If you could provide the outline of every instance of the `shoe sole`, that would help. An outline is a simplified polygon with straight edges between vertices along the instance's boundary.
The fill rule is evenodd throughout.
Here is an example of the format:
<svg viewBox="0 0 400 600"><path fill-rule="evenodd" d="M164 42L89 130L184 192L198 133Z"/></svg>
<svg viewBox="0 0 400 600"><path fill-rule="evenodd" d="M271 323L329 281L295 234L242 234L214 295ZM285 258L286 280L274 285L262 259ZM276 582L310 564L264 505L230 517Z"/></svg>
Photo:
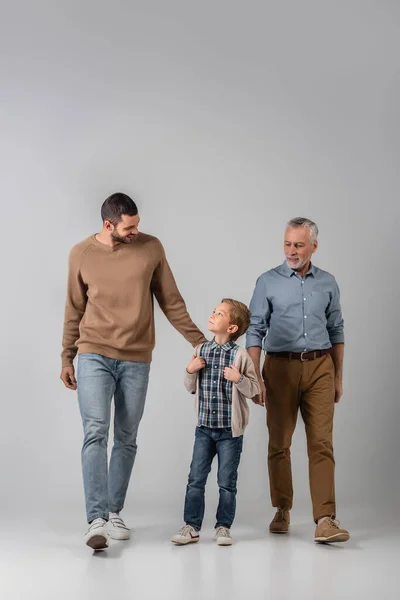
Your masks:
<svg viewBox="0 0 400 600"><path fill-rule="evenodd" d="M171 540L174 544L181 545L185 545L198 542L200 538L196 538L185 540L177 540L173 538Z"/></svg>
<svg viewBox="0 0 400 600"><path fill-rule="evenodd" d="M218 541L217 539L217 545L220 546L231 546L232 544L232 540L228 540Z"/></svg>
<svg viewBox="0 0 400 600"><path fill-rule="evenodd" d="M313 540L317 543L327 543L344 542L348 541L350 537L348 534L335 534L335 535L328 537L318 537Z"/></svg>
<svg viewBox="0 0 400 600"><path fill-rule="evenodd" d="M275 534L282 535L280 534L285 534L289 533L289 530L283 531L274 531L270 529L270 533Z"/></svg>
<svg viewBox="0 0 400 600"><path fill-rule="evenodd" d="M94 535L89 539L87 540L86 545L96 551L101 550L108 548L108 541L106 537L102 535Z"/></svg>
<svg viewBox="0 0 400 600"><path fill-rule="evenodd" d="M111 532L108 532L109 537L112 539L120 541L125 541L130 539L130 533L127 533L115 534Z"/></svg>
<svg viewBox="0 0 400 600"><path fill-rule="evenodd" d="M275 530L271 529L271 527L269 528L269 532L273 534L285 534L289 533L290 525L288 525L286 530Z"/></svg>

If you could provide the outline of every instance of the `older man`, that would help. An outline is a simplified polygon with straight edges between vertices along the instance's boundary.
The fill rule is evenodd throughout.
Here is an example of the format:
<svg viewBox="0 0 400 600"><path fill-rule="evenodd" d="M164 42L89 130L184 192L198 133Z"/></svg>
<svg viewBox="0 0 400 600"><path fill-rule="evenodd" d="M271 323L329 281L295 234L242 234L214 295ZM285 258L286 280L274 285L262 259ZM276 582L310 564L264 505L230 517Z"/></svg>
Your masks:
<svg viewBox="0 0 400 600"><path fill-rule="evenodd" d="M318 229L316 223L304 218L295 218L287 224L284 241L285 263L264 273L258 278L250 306L251 324L247 333L246 346L258 372L261 391L259 403L266 405L269 435L268 464L272 505L278 509L270 525L270 533L288 533L293 496L290 449L299 409L305 424L309 461L309 474L314 520L316 524L315 542L343 542L349 540L349 533L337 525L334 480L334 459L332 441L334 406L342 397L342 375L344 348L344 333L338 285L331 274L314 266L311 259L318 246ZM260 369L260 357L263 344L267 354L261 375Z"/></svg>

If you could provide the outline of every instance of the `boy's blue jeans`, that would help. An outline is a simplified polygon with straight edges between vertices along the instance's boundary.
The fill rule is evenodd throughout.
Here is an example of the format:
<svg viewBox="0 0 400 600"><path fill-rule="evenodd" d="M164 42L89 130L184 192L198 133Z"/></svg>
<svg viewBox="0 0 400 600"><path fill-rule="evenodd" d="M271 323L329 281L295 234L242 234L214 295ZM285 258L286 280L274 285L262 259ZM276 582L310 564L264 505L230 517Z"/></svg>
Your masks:
<svg viewBox="0 0 400 600"><path fill-rule="evenodd" d="M196 427L192 461L187 485L184 512L184 521L197 530L201 530L205 506L205 486L214 456L218 455L218 465L217 480L219 488L219 502L216 517L216 527L222 526L230 528L233 522L236 508L237 474L243 443L243 436L232 437L231 428L223 428L213 429L203 426Z"/></svg>
<svg viewBox="0 0 400 600"><path fill-rule="evenodd" d="M82 451L82 465L87 517L88 523L99 517L108 520L109 512L118 512L122 510L137 450L136 438L140 421L143 413L149 377L150 363L122 361L95 354L88 353L78 355L77 386L78 398L84 432L84 439ZM113 396L115 405L114 424L114 442L108 470L107 449L111 410L111 403Z"/></svg>

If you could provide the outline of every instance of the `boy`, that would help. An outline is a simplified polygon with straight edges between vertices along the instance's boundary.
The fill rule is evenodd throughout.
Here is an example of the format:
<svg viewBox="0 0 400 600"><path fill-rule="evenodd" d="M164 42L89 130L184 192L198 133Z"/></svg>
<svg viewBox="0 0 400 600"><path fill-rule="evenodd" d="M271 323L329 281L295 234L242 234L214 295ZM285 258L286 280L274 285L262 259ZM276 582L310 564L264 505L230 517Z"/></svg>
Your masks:
<svg viewBox="0 0 400 600"><path fill-rule="evenodd" d="M208 329L215 334L214 339L196 347L194 355L186 370L185 385L189 392L195 395L195 406L198 420L184 507L184 516L185 526L170 540L177 544L186 544L198 541L204 514L204 502L205 486L214 456L218 455L218 471L219 501L216 518L215 532L218 545L232 545L230 530L235 515L237 474L243 442L243 432L248 422L249 410L246 398L252 398L260 393L259 386L253 362L245 350L237 345L234 341L245 333L250 323L250 312L243 303L226 298L215 309L208 322Z"/></svg>

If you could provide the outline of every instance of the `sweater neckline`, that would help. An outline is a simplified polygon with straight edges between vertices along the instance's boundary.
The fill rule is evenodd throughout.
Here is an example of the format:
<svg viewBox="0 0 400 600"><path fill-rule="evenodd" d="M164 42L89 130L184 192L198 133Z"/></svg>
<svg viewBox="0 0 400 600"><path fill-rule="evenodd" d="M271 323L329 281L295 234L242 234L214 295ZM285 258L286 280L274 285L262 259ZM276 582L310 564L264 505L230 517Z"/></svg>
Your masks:
<svg viewBox="0 0 400 600"><path fill-rule="evenodd" d="M128 244L120 243L114 246L110 246L99 241L96 237L97 234L93 234L91 237L93 242L96 246L97 247L108 253L113 253L119 250L123 247L125 246L129 247L137 241L137 239L138 235L131 244Z"/></svg>

